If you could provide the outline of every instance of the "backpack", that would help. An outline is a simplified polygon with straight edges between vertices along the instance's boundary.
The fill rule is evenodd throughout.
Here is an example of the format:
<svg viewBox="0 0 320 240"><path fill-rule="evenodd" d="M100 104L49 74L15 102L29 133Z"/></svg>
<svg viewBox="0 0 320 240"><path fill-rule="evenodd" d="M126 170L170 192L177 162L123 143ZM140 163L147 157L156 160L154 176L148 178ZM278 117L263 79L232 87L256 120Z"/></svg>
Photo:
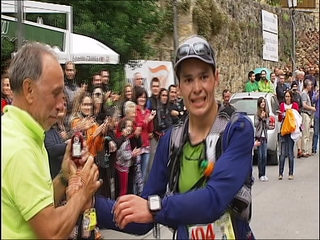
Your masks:
<svg viewBox="0 0 320 240"><path fill-rule="evenodd" d="M187 134L188 118L183 125L173 127L171 134L170 149L168 167L168 173L169 179L167 187L167 195L170 195L177 191L178 182L180 170L180 158L183 147L187 141ZM230 131L232 127L240 118L247 117L244 113L235 112L230 118L225 114L219 112L219 116L215 121L223 121L219 124L222 130L218 135L209 137L210 133L206 140L206 146L216 146L214 152L216 161L217 161L228 145L230 140ZM250 221L251 217L251 205L252 201L251 194L251 188L253 184L253 180L252 173L250 173L247 178L245 183L233 200L229 205L229 209L234 213L233 216L238 216L247 220ZM198 180L190 190L198 188L202 186L205 181L207 181L207 177L203 177ZM212 148L207 147L207 157ZM210 141L208 144L208 138Z"/></svg>
<svg viewBox="0 0 320 240"><path fill-rule="evenodd" d="M294 132L296 128L296 123L294 114L292 109L288 109L287 108L285 117L282 123L281 130L281 135L284 136L288 134L290 134Z"/></svg>

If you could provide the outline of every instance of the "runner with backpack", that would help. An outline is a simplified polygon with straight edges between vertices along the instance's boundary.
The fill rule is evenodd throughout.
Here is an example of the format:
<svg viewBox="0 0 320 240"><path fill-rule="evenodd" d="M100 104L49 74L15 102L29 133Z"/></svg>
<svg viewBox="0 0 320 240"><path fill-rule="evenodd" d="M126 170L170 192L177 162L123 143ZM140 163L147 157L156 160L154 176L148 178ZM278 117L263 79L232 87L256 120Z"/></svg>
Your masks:
<svg viewBox="0 0 320 240"><path fill-rule="evenodd" d="M213 49L206 39L199 36L192 36L183 42L178 48L174 67L178 81L179 90L189 114L180 125L172 126L159 141L153 165L141 196L127 195L119 197L116 202L102 197L96 197L95 207L97 212L97 220L99 228L107 228L133 234L145 234L158 224L166 225L174 231L173 239L218 239L222 237L229 239L255 239L249 224L251 216L252 156L252 150L254 143L254 131L252 122L245 114L235 112L231 117L219 111L214 92L219 84L219 78L215 53Z"/></svg>

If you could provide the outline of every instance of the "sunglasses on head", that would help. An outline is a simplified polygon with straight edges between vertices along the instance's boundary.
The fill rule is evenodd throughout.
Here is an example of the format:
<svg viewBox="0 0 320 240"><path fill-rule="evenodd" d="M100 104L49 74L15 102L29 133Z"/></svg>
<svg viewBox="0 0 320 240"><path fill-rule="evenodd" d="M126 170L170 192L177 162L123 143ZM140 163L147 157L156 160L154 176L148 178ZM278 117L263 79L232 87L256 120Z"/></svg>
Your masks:
<svg viewBox="0 0 320 240"><path fill-rule="evenodd" d="M212 49L206 43L202 42L196 42L198 43L188 44L184 44L178 48L177 53L177 57L176 55L177 60L189 55L195 55L207 57L208 60L213 60L213 62L215 62L215 58L214 58Z"/></svg>

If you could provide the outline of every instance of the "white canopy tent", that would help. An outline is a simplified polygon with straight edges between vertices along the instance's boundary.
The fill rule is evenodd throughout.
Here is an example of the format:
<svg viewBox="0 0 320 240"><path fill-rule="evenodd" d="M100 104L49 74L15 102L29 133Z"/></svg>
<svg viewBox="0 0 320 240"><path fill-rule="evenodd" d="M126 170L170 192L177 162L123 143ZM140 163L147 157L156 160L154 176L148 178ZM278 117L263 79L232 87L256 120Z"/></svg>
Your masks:
<svg viewBox="0 0 320 240"><path fill-rule="evenodd" d="M38 27L64 33L64 51L55 46L52 46L59 58L60 63L64 63L67 61L73 61L77 64L119 64L119 54L114 51L102 43L92 38L82 35L72 33L73 28L72 7L70 6L25 0L23 2L23 11L26 13L66 13L67 29L60 29L45 25L24 20L22 21L25 25ZM15 13L17 10L17 0L1 0L1 13ZM18 19L7 16L1 14L2 22L6 22L6 26L9 28L11 23L5 21L10 20L17 22Z"/></svg>
<svg viewBox="0 0 320 240"><path fill-rule="evenodd" d="M71 44L70 45L70 56L68 56L68 53L62 51L57 47L53 47L59 58L59 63L64 63L69 60L73 61L76 64L119 64L119 54L114 51L102 43L92 38L82 35L72 33L70 37Z"/></svg>

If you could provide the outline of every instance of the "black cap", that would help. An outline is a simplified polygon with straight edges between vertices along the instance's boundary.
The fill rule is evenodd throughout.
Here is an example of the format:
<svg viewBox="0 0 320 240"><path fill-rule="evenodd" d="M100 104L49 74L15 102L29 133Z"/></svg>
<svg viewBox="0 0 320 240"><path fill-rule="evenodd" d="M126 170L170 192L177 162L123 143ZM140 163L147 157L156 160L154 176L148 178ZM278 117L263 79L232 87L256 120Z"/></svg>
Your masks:
<svg viewBox="0 0 320 240"><path fill-rule="evenodd" d="M197 35L193 35L180 44L177 50L176 55L174 67L175 72L176 72L178 67L181 62L187 59L192 58L196 58L202 61L211 65L215 68L216 68L216 64L215 53L212 47L205 38L202 37ZM194 46L195 44L203 43L209 50L209 54L198 54L193 51L189 51L189 53L181 57L179 57L179 52L184 45Z"/></svg>

